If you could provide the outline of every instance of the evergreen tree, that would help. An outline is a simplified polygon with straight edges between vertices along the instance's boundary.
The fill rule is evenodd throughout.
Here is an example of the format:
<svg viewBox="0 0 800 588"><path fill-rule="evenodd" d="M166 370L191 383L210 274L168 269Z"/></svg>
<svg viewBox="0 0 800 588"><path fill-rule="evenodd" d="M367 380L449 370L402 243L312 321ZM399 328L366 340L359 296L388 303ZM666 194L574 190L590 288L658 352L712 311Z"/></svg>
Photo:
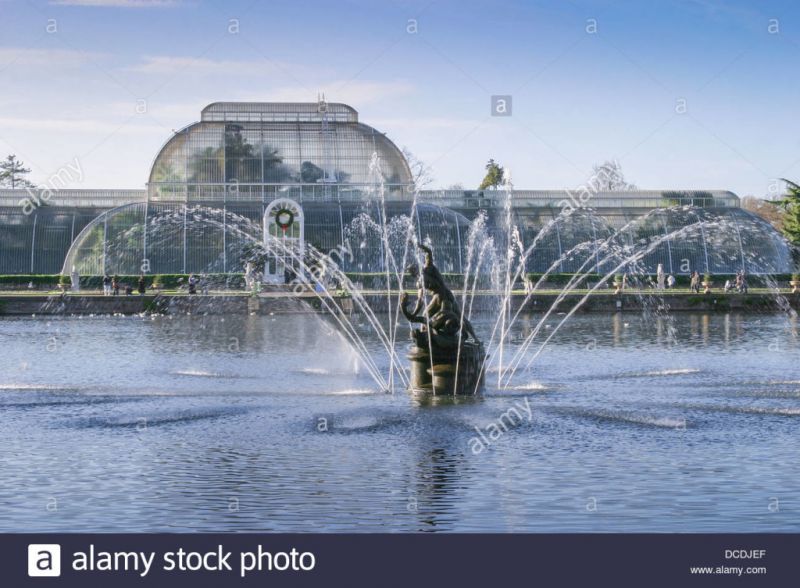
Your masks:
<svg viewBox="0 0 800 588"><path fill-rule="evenodd" d="M0 162L0 186L12 188L12 189L29 187L33 188L35 185L24 177L31 172L30 168L26 168L23 163L17 159L15 155L9 155L6 159Z"/></svg>
<svg viewBox="0 0 800 588"><path fill-rule="evenodd" d="M325 173L323 169L310 161L303 161L300 169L301 181L304 183L317 183L325 178Z"/></svg>
<svg viewBox="0 0 800 588"><path fill-rule="evenodd" d="M800 246L800 185L788 180L783 180L787 183L788 193L777 203L783 208L785 212L783 216L783 231L789 241L795 245Z"/></svg>
<svg viewBox="0 0 800 588"><path fill-rule="evenodd" d="M487 172L479 187L479 190L483 190L489 188L497 189L504 181L504 169L492 159L490 159L485 166Z"/></svg>

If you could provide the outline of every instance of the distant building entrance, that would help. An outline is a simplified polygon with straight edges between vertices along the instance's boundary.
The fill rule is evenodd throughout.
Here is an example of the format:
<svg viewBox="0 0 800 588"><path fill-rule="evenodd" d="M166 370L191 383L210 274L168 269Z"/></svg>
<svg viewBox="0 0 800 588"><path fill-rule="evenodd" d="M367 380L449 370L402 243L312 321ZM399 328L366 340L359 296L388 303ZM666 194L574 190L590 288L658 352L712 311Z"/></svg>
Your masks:
<svg viewBox="0 0 800 588"><path fill-rule="evenodd" d="M281 284L290 282L301 271L300 266L304 256L304 217L302 208L296 201L286 198L280 198L273 201L267 208L264 215L264 244L267 252L264 273L264 283Z"/></svg>

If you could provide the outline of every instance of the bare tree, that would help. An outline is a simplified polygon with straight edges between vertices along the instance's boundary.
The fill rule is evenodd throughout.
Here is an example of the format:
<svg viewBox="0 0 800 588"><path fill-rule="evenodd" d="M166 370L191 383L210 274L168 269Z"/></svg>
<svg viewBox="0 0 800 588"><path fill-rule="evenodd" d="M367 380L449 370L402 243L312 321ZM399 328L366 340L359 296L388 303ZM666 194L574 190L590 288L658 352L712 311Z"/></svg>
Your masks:
<svg viewBox="0 0 800 588"><path fill-rule="evenodd" d="M749 195L741 198L741 207L746 210L751 212L771 223L778 231L783 231L784 225L784 211L778 203L773 201L762 199Z"/></svg>
<svg viewBox="0 0 800 588"><path fill-rule="evenodd" d="M626 182L620 163L616 160L608 160L601 164L593 167L591 183L596 191L630 191L637 190L637 185Z"/></svg>
<svg viewBox="0 0 800 588"><path fill-rule="evenodd" d="M421 190L430 185L434 180L431 167L429 166L406 147L404 146L401 151L403 155L408 163L412 176L413 181L416 189Z"/></svg>

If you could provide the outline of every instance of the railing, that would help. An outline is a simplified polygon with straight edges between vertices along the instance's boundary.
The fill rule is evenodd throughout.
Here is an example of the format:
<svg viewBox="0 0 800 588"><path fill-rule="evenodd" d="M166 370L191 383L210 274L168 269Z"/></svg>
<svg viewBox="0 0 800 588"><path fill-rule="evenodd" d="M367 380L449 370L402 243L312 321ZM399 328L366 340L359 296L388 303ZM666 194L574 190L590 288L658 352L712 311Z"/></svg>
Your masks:
<svg viewBox="0 0 800 588"><path fill-rule="evenodd" d="M0 207L23 207L26 200L32 200L36 207L44 206L86 208L111 208L129 203L146 201L147 195L146 190L72 190L68 189L47 191L38 189L25 190L13 189L15 190L0 189Z"/></svg>
<svg viewBox="0 0 800 588"><path fill-rule="evenodd" d="M513 208L561 208L565 206L600 208L657 208L675 206L695 205L710 208L740 207L739 198L731 192L719 190L711 191L686 190L682 191L660 191L598 192L582 199L580 191L562 191L514 190L510 193ZM508 193L502 190L433 190L420 192L420 198L447 206L462 208L487 208L504 207Z"/></svg>
<svg viewBox="0 0 800 588"><path fill-rule="evenodd" d="M148 190L62 190L47 192L39 190L0 190L0 207L22 207L26 199L37 198L46 206L101 208L110 208L129 203L146 201L149 193L151 202L270 202L277 197L289 197L301 202L358 202L377 194L376 185L356 184L225 184L164 183L150 185ZM515 190L510 193L513 208L561 208L567 205L589 207L599 209L650 209L674 206L694 205L709 208L736 208L740 206L739 198L731 192L719 191L641 191L611 193L601 192L583 200L568 191L547 191ZM505 205L506 193L502 190L429 190L420 192L419 199L446 207L461 209L501 208ZM407 184L390 184L383 187L387 201L411 202L415 195Z"/></svg>

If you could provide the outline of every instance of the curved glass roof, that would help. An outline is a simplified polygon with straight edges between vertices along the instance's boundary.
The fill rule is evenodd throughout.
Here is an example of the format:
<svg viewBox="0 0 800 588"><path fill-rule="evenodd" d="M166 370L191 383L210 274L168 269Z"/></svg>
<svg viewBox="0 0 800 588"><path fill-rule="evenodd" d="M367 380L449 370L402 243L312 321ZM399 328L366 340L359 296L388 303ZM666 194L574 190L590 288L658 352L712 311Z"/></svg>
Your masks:
<svg viewBox="0 0 800 588"><path fill-rule="evenodd" d="M358 122L358 115L354 108L341 103L329 103L322 101L315 103L271 103L249 102L216 102L208 105L201 112L201 121L251 121L256 122L273 121L310 121L319 122L325 114L329 121L344 122Z"/></svg>
<svg viewBox="0 0 800 588"><path fill-rule="evenodd" d="M125 205L105 212L85 227L75 239L66 256L64 271L68 273L73 266L82 275L118 274L122 275L243 272L242 254L248 244L262 241L264 205L260 203L234 203L221 207L190 203L162 203L148 202ZM324 253L341 246L353 255L345 257L344 270L368 273L386 271L381 225L385 209L388 226L389 244L394 258L401 264L408 239L430 243L434 247L437 263L443 272L461 272L469 220L456 212L430 204L419 204L412 219L411 206L406 203L387 203L385 208L375 201L363 203L311 203L303 205L306 242Z"/></svg>
<svg viewBox="0 0 800 588"><path fill-rule="evenodd" d="M635 270L652 273L660 263L670 273L787 273L795 272L791 245L765 221L739 208L739 198L725 190L645 190L595 193L588 203L593 209L579 208L564 216L560 211L579 205L574 194L563 190L512 191L472 190L413 192L413 177L403 154L385 135L359 121L358 114L350 105L322 101L311 103L216 102L203 108L200 120L175 133L160 150L152 166L146 191L58 190L48 202L27 214L20 206L28 191L0 190L0 268L5 273L43 273L76 267L81 274L223 272L241 271L238 254L244 243L261 238L263 211L276 198L291 198L304 208L307 242L324 251L343 246L353 248L349 271L384 271L389 246L395 259L403 258L409 232L433 244L442 272L461 272L470 265L465 259L466 243L471 233L469 218L480 216L495 259L504 260L510 243L505 206L510 201L514 245L528 251L525 268L530 272L607 271L642 247L646 248ZM381 220L385 214L389 223L389 243L382 240ZM409 219L414 199L432 202L417 205L413 219Z"/></svg>
<svg viewBox="0 0 800 588"><path fill-rule="evenodd" d="M686 206L653 211L631 222L620 230L618 238L620 244L627 245L628 250L647 250L638 265L653 272L660 262L667 273L686 274L692 271L714 274L731 274L741 271L757 274L790 273L794 271L792 248L788 241L765 220L741 208L711 209Z"/></svg>
<svg viewBox="0 0 800 588"><path fill-rule="evenodd" d="M19 206L0 206L0 274L57 274L62 270L65 254L80 231L97 217L98 211L92 208L83 208L56 206L48 206L39 208L30 214L25 214Z"/></svg>
<svg viewBox="0 0 800 588"><path fill-rule="evenodd" d="M612 220L586 209L578 209L567 215L558 215L552 210L539 216L512 215L521 248L527 252L526 271L536 273L608 272L632 256L637 256L626 270L653 274L661 263L665 272L684 275L693 271L715 274L732 274L742 270L754 274L794 272L791 246L769 223L739 208L708 209L687 207L657 210L616 228ZM196 203L146 202L122 206L104 213L86 226L75 239L64 262L65 272L75 266L81 275L159 273L242 272L242 251L250 242L262 240L265 203L237 202L220 206ZM471 222L458 212L431 204L417 204L413 219L410 203L388 202L384 206L374 199L364 202L309 202L303 204L306 242L325 253L341 246L352 253L344 267L347 271L370 273L385 271L386 260L398 267L413 254L407 253L410 240L430 243L434 247L437 264L443 272L463 273L467 266ZM491 240L494 258L502 260L508 243L503 218L486 215L483 230ZM388 242L384 242L381 224L386 211ZM392 255L386 256L387 245Z"/></svg>
<svg viewBox="0 0 800 588"><path fill-rule="evenodd" d="M148 184L148 199L160 201L189 201L270 200L274 195L272 188L284 186L305 186L304 192L318 194L321 199L332 199L334 192L342 187L370 189L381 184L391 192L404 192L414 183L407 162L395 144L379 131L358 121L357 113L349 105L320 103L305 104L283 103L214 103L203 109L202 120L175 133L162 148L153 163Z"/></svg>

